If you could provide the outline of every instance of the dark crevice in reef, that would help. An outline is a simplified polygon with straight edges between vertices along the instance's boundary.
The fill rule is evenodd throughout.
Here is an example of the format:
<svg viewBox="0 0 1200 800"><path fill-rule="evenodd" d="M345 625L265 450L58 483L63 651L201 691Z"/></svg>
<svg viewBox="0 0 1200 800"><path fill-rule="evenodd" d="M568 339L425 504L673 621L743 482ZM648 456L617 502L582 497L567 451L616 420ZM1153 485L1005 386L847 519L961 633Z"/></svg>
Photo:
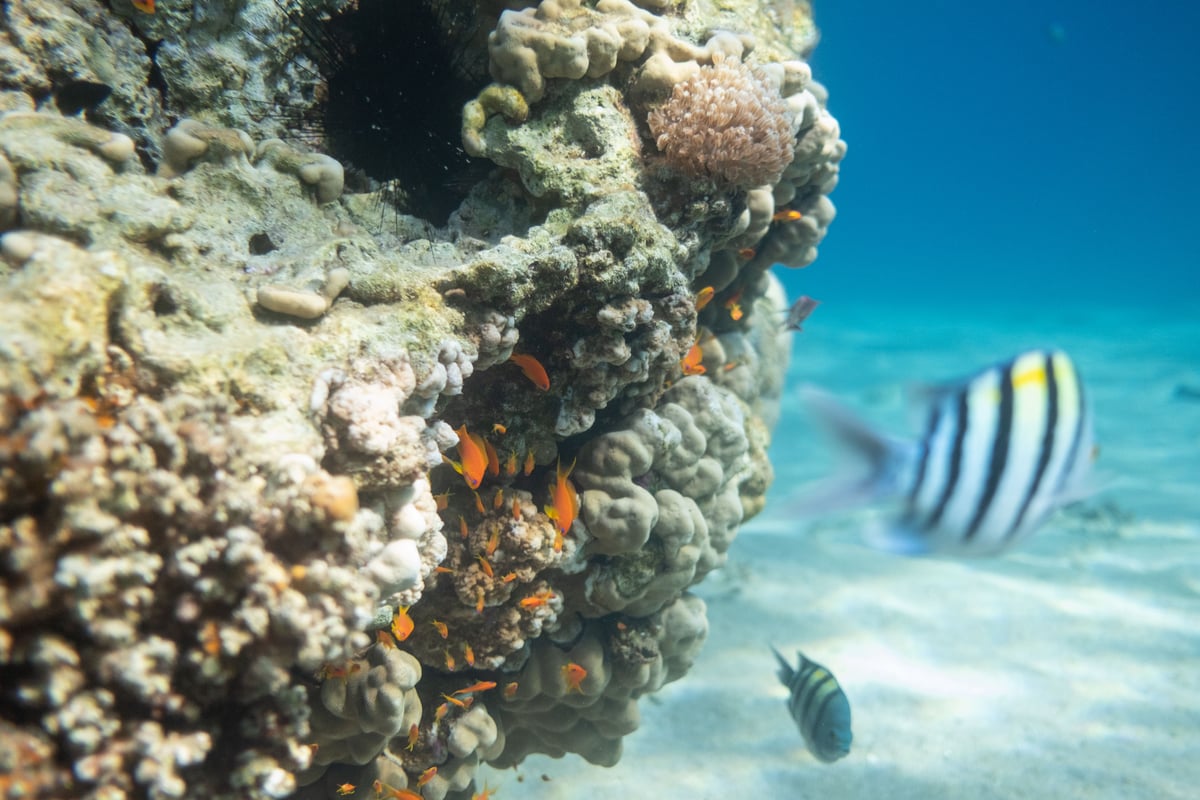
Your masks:
<svg viewBox="0 0 1200 800"><path fill-rule="evenodd" d="M438 0L362 0L349 11L326 20L308 18L297 21L305 40L305 48L321 70L313 92L313 104L298 122L298 133L346 165L349 190L383 187L383 199L399 213L412 214L442 226L472 188L493 167L487 160L470 158L461 147L461 107L488 83L486 35L496 22L476 4Z"/></svg>

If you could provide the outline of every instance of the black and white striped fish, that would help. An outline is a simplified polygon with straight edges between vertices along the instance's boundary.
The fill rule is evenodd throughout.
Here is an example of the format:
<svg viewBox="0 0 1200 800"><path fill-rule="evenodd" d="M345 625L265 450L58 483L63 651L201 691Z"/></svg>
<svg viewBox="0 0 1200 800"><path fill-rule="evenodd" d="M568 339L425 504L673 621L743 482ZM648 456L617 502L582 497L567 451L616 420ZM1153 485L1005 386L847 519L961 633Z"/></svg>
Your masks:
<svg viewBox="0 0 1200 800"><path fill-rule="evenodd" d="M830 763L848 755L852 741L851 714L848 699L835 678L827 669L797 652L798 664L794 669L773 646L771 648L781 666L776 674L789 691L788 708L808 748L821 762Z"/></svg>
<svg viewBox="0 0 1200 800"><path fill-rule="evenodd" d="M931 391L926 429L918 441L898 440L875 432L822 391L804 389L806 401L840 439L866 458L871 467L866 477L838 481L813 504L826 511L886 498L899 499L902 511L871 539L885 549L910 554L933 552L954 555L990 555L1002 551L1036 529L1054 510L1085 497L1094 452L1091 415L1081 380L1070 358L1061 351L1033 350L989 368L964 381Z"/></svg>

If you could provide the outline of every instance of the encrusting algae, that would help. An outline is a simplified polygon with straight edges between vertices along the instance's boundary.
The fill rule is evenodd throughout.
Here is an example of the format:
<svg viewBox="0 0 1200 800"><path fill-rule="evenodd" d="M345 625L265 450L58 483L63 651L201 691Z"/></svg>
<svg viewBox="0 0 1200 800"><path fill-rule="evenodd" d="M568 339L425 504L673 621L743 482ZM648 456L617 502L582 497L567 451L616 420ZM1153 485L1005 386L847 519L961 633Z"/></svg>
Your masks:
<svg viewBox="0 0 1200 800"><path fill-rule="evenodd" d="M422 136L372 141L380 120L364 119L355 138L389 152L383 160L348 158L339 108L347 59L387 59L360 25L382 0L249 0L205 9L42 0L13 5L3 36L15 68L0 100L0 789L29 797L299 798L488 798L497 790L474 783L479 764L518 765L527 755L576 753L603 766L619 761L623 737L638 726L637 699L686 674L708 631L704 604L687 590L722 563L741 522L761 509L772 470L765 454L787 363L786 303L768 268L810 263L833 215L832 191L845 145L792 35L774 28L753 3L547 0L537 8L418 1L410 6L414 40L430 50L400 50L430 66L422 92L470 88L447 119L422 106L402 120ZM708 169L702 175L666 150L650 127L685 81L748 73L787 127L782 166L748 180ZM423 131L463 130L450 149L388 148L390 141L424 141ZM451 172L461 184L447 195L420 177ZM325 24L362 39L335 45Z"/></svg>

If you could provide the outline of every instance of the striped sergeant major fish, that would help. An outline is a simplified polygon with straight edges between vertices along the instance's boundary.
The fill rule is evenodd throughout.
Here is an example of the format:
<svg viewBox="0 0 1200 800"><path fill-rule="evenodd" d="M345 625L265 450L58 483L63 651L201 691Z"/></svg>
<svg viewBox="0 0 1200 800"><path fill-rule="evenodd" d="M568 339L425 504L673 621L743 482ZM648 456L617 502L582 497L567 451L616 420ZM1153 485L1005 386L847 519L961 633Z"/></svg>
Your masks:
<svg viewBox="0 0 1200 800"><path fill-rule="evenodd" d="M884 549L905 554L992 555L1004 550L1039 527L1053 511L1089 495L1088 480L1094 455L1092 420L1081 380L1071 359L1062 351L1034 350L988 368L966 380L931 390L926 428L917 442L900 440L877 433L826 394L811 387L803 391L808 404L845 444L865 457L871 467L867 475L828 484L811 510L829 511L887 498L900 500L901 513L867 538Z"/></svg>
<svg viewBox="0 0 1200 800"><path fill-rule="evenodd" d="M779 663L778 678L789 690L788 708L799 729L808 750L822 762L831 763L847 755L852 741L851 714L848 699L835 678L827 669L797 652L798 664L794 669L772 645L772 650Z"/></svg>

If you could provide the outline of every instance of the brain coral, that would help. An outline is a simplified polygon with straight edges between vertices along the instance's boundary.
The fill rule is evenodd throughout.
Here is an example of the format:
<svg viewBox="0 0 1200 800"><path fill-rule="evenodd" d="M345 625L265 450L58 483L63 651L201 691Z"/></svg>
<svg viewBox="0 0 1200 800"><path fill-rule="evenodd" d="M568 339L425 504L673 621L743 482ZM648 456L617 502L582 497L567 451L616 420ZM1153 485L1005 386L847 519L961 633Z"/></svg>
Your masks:
<svg viewBox="0 0 1200 800"><path fill-rule="evenodd" d="M687 174L709 176L743 189L777 183L793 157L794 120L780 94L761 73L740 62L715 54L712 65L703 67L694 75L676 84L668 100L648 114L648 122L658 147L674 167Z"/></svg>

